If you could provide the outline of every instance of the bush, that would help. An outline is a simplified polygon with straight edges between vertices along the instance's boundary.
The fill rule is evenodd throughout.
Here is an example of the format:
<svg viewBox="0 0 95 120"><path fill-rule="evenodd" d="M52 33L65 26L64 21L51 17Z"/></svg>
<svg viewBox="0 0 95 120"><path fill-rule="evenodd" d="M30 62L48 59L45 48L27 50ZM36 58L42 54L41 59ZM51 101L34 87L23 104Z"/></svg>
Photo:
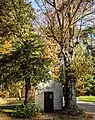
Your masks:
<svg viewBox="0 0 95 120"><path fill-rule="evenodd" d="M39 114L40 110L39 106L34 103L36 102L33 101L29 103L26 104L28 105L21 104L23 105L18 106L15 108L15 112L12 114L16 116L14 117L25 117L23 118L27 117L25 118L36 116Z"/></svg>

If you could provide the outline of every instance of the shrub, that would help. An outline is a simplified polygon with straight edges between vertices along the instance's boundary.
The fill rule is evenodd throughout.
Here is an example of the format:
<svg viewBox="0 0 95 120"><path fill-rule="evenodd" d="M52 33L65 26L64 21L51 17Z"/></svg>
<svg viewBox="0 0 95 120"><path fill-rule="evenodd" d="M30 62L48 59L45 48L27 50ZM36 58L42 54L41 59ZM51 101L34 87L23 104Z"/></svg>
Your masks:
<svg viewBox="0 0 95 120"><path fill-rule="evenodd" d="M36 116L39 114L40 110L39 106L34 103L36 102L33 101L29 103L26 104L28 105L21 104L23 105L18 106L15 108L15 112L12 114L16 116L14 117L25 117L23 118L27 117L25 118Z"/></svg>

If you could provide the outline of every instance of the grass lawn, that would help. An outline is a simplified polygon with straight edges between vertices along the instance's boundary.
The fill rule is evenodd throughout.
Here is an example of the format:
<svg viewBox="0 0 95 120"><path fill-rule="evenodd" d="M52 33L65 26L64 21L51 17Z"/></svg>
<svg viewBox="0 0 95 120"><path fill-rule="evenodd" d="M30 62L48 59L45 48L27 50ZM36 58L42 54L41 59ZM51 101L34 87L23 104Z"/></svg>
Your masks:
<svg viewBox="0 0 95 120"><path fill-rule="evenodd" d="M80 96L79 95L78 100L88 102L95 102L95 96Z"/></svg>

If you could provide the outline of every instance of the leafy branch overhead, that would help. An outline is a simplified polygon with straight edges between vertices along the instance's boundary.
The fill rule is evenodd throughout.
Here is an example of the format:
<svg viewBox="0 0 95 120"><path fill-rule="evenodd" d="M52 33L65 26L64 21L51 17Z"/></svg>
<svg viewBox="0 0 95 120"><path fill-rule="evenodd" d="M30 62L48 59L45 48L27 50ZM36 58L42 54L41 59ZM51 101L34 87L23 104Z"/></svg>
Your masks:
<svg viewBox="0 0 95 120"><path fill-rule="evenodd" d="M6 41L10 43L11 44L10 48L9 53L4 53L2 50L0 57L0 84L7 83L5 84L9 83L27 79L27 77L31 76L31 79L33 84L38 84L40 80L41 81L46 79L46 76L50 76L48 74L48 67L50 62L51 61L47 59L42 55L43 45L44 41L42 40L41 36L37 35L35 31L35 28L33 28L32 23L35 17L34 14L33 10L30 3L26 2L23 0L3 0L1 1L0 2L0 25L0 45L6 44L5 43Z"/></svg>
<svg viewBox="0 0 95 120"><path fill-rule="evenodd" d="M0 71L1 82L0 84L10 82L14 82L12 81L16 82L17 81L24 80L26 77L31 76L32 83L35 84L33 83L37 84L44 79L48 77L45 76L48 76L48 69L47 69L49 64L49 60L42 57L40 50L37 49L41 49L41 46L33 43L36 41L28 40L28 41L24 41L23 45L18 49L14 51L11 52L10 55L4 54L5 55L1 56L0 61L0 69L1 73Z"/></svg>
<svg viewBox="0 0 95 120"><path fill-rule="evenodd" d="M0 28L0 42L5 40L9 40L9 38L12 39L14 38L18 40L20 39L20 43L22 41L23 43L23 38L26 36L27 32L31 31L31 32L33 31L31 22L32 22L34 18L33 11L32 7L31 7L30 3L27 3L23 0L3 0L1 1L0 2Z"/></svg>

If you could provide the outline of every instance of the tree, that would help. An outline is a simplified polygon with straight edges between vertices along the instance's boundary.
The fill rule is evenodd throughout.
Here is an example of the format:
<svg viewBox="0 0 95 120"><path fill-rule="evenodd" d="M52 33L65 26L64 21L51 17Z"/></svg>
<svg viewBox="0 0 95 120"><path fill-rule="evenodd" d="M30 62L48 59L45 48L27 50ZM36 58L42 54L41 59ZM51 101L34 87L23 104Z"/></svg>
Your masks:
<svg viewBox="0 0 95 120"><path fill-rule="evenodd" d="M31 23L33 20L34 19L33 10L30 4L23 0L4 0L0 1L0 43L7 40L7 41L10 40L11 40L11 44L14 40L15 38L15 41L22 42L23 42L23 41L25 38L26 34L30 31L32 32L33 28L32 30L32 25Z"/></svg>
<svg viewBox="0 0 95 120"><path fill-rule="evenodd" d="M53 38L52 39L54 40L59 44L60 48L60 55L59 60L60 58L60 63L61 69L60 67L61 73L61 80L64 86L64 88L65 108L69 109L76 108L77 104L76 103L76 95L75 91L76 81L76 77L74 76L75 70L73 63L72 65L75 55L75 48L79 43L79 42L81 43L80 39L80 35L82 27L84 23L89 21L92 19L87 19L88 17L89 16L95 12L94 10L91 10L91 9L93 5L93 1L91 0L90 1L86 0L87 1L79 0L64 0L66 1L60 0L61 1L57 0L47 0L40 2L37 0L35 0L39 8L38 7L38 11L40 11L40 13L38 15L36 11L35 11L37 18L36 17L36 22L39 26L41 30L44 34L47 39ZM79 31L78 33L76 32ZM41 18L40 16L41 14ZM43 19L42 17L43 15Z"/></svg>
<svg viewBox="0 0 95 120"><path fill-rule="evenodd" d="M46 40L44 44L43 56L44 54L45 58L48 58L52 60L52 63L50 67L51 75L53 78L54 79L58 79L60 74L59 73L59 61L58 57L59 53L59 47L56 41L52 40L48 40L50 41Z"/></svg>
<svg viewBox="0 0 95 120"><path fill-rule="evenodd" d="M25 89L24 85L25 87L25 82L23 81L19 81L17 82L13 82L9 84L6 86L2 85L1 89L1 93L2 97L9 98L14 98L14 97L18 99L18 97L20 101L22 97L23 99L24 97L24 87Z"/></svg>
<svg viewBox="0 0 95 120"><path fill-rule="evenodd" d="M41 81L45 81L49 75L48 74L48 65L49 63L46 58L45 60L41 52L42 50L43 42L40 36L36 34L33 28L32 24L33 18L34 20L33 10L30 4L25 2L24 0L15 0L17 1L11 0L4 1L6 0L2 1L1 2L0 6L1 8L0 24L1 28L0 32L1 44L5 41L7 41L11 42L12 48L12 50L7 54L2 53L0 56L0 85L5 84L6 87L9 83L20 81L23 80L25 80L25 103L26 105L29 100L29 92L31 84L34 85L38 84Z"/></svg>
<svg viewBox="0 0 95 120"><path fill-rule="evenodd" d="M73 62L75 69L75 74L77 81L77 87L76 85L77 91L77 95L84 95L85 93L85 96L87 92L88 93L86 89L87 89L88 85L89 86L89 90L91 86L92 89L92 85L91 85L94 81L94 79L92 79L94 75L95 71L94 63L93 58L93 56L89 56L89 54L87 57L86 50L84 47L85 46L78 45L76 48L76 55Z"/></svg>
<svg viewBox="0 0 95 120"><path fill-rule="evenodd" d="M91 56L95 57L95 39L94 41L95 33L95 28L92 26L87 26L83 31L82 29L81 35L81 39L83 39L83 43L82 43L85 49L85 53L87 56Z"/></svg>
<svg viewBox="0 0 95 120"><path fill-rule="evenodd" d="M81 83L81 85L79 84L78 86L84 89L81 90L82 91L81 93L83 92L85 95L94 94L94 87L91 87L94 85L95 69L95 62L94 64L95 58L95 46L94 33L95 35L94 31L95 31L94 27L90 26L86 26L81 32L81 38L82 42L80 47L79 45L77 48L77 54L75 58L76 72L77 78L79 83ZM79 90L80 92L80 89L78 89Z"/></svg>
<svg viewBox="0 0 95 120"><path fill-rule="evenodd" d="M43 81L47 79L48 73L48 68L47 70L48 64L47 59L46 59L42 57L41 58L40 47L41 47L37 42L38 42L38 38L37 41L35 39L32 41L33 40L28 41L30 40L25 41L24 45L21 48L11 52L10 55L6 55L6 54L1 57L0 62L1 63L0 66L0 80L1 78L0 84L4 84L6 85L10 83L15 82L22 80L25 80L25 86L26 90L25 95L25 102L28 102L29 96L28 98L31 82L33 86L34 85L38 84L41 81Z"/></svg>

